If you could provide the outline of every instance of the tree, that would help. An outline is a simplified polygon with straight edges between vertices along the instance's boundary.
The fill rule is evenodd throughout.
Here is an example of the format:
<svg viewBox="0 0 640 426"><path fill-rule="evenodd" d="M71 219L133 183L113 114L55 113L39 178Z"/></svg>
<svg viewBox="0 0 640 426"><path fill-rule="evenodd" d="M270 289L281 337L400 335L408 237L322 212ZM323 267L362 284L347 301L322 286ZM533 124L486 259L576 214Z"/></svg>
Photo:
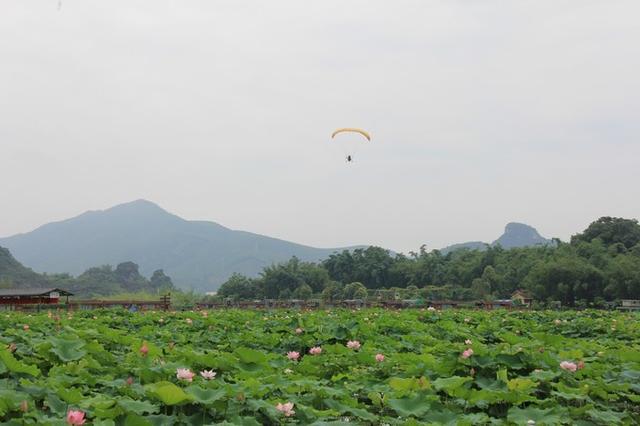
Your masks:
<svg viewBox="0 0 640 426"><path fill-rule="evenodd" d="M267 298L276 298L280 297L284 290L288 290L291 296L301 286L306 284L316 293L320 293L329 281L329 276L327 271L323 267L310 262L301 262L298 258L294 257L287 262L275 265L265 268L261 274L261 278L265 294Z"/></svg>
<svg viewBox="0 0 640 426"><path fill-rule="evenodd" d="M362 283L358 282L354 282L345 286L343 294L344 299L367 299L367 289Z"/></svg>
<svg viewBox="0 0 640 426"><path fill-rule="evenodd" d="M617 243L623 244L628 250L640 242L640 225L636 219L628 219L612 217L602 217L591 224L583 233L572 236L571 243L576 244L581 241L590 242L597 238L601 240L607 246Z"/></svg>
<svg viewBox="0 0 640 426"><path fill-rule="evenodd" d="M162 269L154 271L152 276L150 280L150 285L152 289L158 292L162 291L166 291L174 289L174 286L170 277L167 276Z"/></svg>
<svg viewBox="0 0 640 426"><path fill-rule="evenodd" d="M378 247L371 246L365 249L359 248L351 252L346 250L338 254L333 254L321 264L327 269L330 279L342 282L343 283L360 282L364 284L366 288L381 288L395 286L405 286L406 282L401 274L396 274L394 268L396 262L395 258L391 256L388 250Z"/></svg>
<svg viewBox="0 0 640 426"><path fill-rule="evenodd" d="M149 289L149 281L139 273L139 266L133 262L124 262L119 264L118 264L114 272L113 272L116 282L120 283L125 291L132 292L143 291Z"/></svg>
<svg viewBox="0 0 640 426"><path fill-rule="evenodd" d="M322 293L322 300L328 302L340 300L344 299L343 295L344 287L340 282L332 281L325 288Z"/></svg>
<svg viewBox="0 0 640 426"><path fill-rule="evenodd" d="M482 278L477 278L473 280L471 288L472 293L475 298L485 300L490 296L491 292L491 284Z"/></svg>
<svg viewBox="0 0 640 426"><path fill-rule="evenodd" d="M631 256L616 256L608 265L605 271L607 284L604 290L604 296L609 299L640 299L640 260Z"/></svg>
<svg viewBox="0 0 640 426"><path fill-rule="evenodd" d="M567 257L547 262L540 262L535 266L525 280L527 288L531 290L535 298L546 300L560 300L563 305L573 306L577 300L585 300L589 303L603 294L605 280L602 272L581 258L577 257Z"/></svg>
<svg viewBox="0 0 640 426"><path fill-rule="evenodd" d="M235 300L253 300L261 298L261 289L259 283L255 280L249 278L241 274L234 273L218 290L218 294L222 297L227 298L231 298Z"/></svg>
<svg viewBox="0 0 640 426"><path fill-rule="evenodd" d="M311 287L307 284L303 284L294 291L294 296L296 299L305 300L311 299L313 295L313 291Z"/></svg>

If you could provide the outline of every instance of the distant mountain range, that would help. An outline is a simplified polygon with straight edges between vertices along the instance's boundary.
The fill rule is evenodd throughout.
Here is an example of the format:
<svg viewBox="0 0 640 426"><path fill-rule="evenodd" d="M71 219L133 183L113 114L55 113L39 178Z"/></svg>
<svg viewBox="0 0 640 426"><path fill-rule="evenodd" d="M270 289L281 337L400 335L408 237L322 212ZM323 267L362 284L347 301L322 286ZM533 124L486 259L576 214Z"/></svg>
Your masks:
<svg viewBox="0 0 640 426"><path fill-rule="evenodd" d="M7 252L0 264L8 270L18 271L24 282L41 281L35 272L80 274L89 268L101 265L117 265L124 262L135 262L144 276L151 276L154 271L162 269L179 288L201 291L213 291L235 272L255 277L267 266L289 260L293 255L304 261L321 261L334 252L358 247L321 249L247 232L232 230L214 222L185 220L164 210L155 204L145 200L138 200L101 211L90 211L67 220L46 224L30 232L0 239L0 247L7 247L15 259ZM552 244L551 240L545 239L532 227L518 223L508 223L503 235L491 244L508 248ZM489 244L475 241L450 246L440 250L444 253L459 249L485 249ZM20 270L17 261L29 267Z"/></svg>
<svg viewBox="0 0 640 426"><path fill-rule="evenodd" d="M93 266L131 261L139 264L141 273L149 277L156 269L163 269L178 287L203 291L214 291L234 272L255 276L266 266L287 260L294 256L305 261L318 261L343 248L320 249L248 232L232 230L214 222L185 220L164 210L155 204L145 200L138 200L101 211L90 211L70 219L44 225L31 232L0 239L0 246L8 248L18 261L38 272L79 274Z"/></svg>
<svg viewBox="0 0 640 426"><path fill-rule="evenodd" d="M506 225L504 233L497 239L491 243L487 243L479 241L475 241L451 245L440 250L443 254L460 249L483 250L487 247L499 245L506 249L522 247L548 245L553 244L552 240L542 237L535 228L525 224L513 222Z"/></svg>

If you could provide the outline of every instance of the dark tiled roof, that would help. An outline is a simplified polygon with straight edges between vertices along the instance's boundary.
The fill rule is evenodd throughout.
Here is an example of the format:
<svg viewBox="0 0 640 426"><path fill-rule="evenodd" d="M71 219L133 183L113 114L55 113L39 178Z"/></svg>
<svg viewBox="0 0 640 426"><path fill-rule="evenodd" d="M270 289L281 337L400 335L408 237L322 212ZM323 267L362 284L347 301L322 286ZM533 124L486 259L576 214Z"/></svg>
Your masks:
<svg viewBox="0 0 640 426"><path fill-rule="evenodd" d="M58 292L61 296L74 295L67 291L61 289L55 288L20 288L18 289L14 288L12 289L0 289L0 297L8 297L31 296L46 296L53 292Z"/></svg>

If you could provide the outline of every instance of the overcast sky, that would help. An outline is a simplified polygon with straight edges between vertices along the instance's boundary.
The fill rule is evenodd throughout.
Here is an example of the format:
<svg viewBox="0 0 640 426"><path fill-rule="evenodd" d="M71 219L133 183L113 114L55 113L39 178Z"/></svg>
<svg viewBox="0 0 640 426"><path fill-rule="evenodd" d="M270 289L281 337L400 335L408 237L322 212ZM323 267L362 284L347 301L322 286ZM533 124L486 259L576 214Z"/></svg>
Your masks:
<svg viewBox="0 0 640 426"><path fill-rule="evenodd" d="M426 0L216 1L116 1L62 0L60 10L57 0L1 0L0 13L0 237L27 231L45 223L144 197L187 219L212 220L228 226L316 246L329 247L356 244L376 244L400 251L497 238L509 220L529 223L547 237L568 238L602 215L640 217L640 2L636 0L430 1ZM347 134L331 143L331 131L344 126L369 129L373 142L359 144L354 164L346 164L340 146L356 138Z"/></svg>

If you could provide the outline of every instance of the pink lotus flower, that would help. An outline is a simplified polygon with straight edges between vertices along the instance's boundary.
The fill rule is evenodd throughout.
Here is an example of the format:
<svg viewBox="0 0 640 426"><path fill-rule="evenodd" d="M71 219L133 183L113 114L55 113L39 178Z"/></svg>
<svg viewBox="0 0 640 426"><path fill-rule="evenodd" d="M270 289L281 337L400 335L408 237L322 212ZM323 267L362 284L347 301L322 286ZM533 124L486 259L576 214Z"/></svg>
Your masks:
<svg viewBox="0 0 640 426"><path fill-rule="evenodd" d="M66 421L68 425L83 425L85 422L85 413L79 410L69 410L66 417Z"/></svg>
<svg viewBox="0 0 640 426"><path fill-rule="evenodd" d="M385 356L383 354L379 353L375 355L375 360L378 362L383 362L385 360Z"/></svg>
<svg viewBox="0 0 640 426"><path fill-rule="evenodd" d="M216 374L217 373L212 370L204 370L200 372L200 375L206 380L210 380L215 378Z"/></svg>
<svg viewBox="0 0 640 426"><path fill-rule="evenodd" d="M184 381L192 382L195 375L195 373L191 372L190 369L184 368L178 368L177 371L176 377L181 380L186 380Z"/></svg>
<svg viewBox="0 0 640 426"><path fill-rule="evenodd" d="M561 368L567 371L575 372L578 368L578 367L575 363L567 361L564 361L560 363L560 368Z"/></svg>
<svg viewBox="0 0 640 426"><path fill-rule="evenodd" d="M295 333L297 334L301 334L303 333L303 329L298 327L298 328L295 329Z"/></svg>
<svg viewBox="0 0 640 426"><path fill-rule="evenodd" d="M134 383L134 379L130 376L129 376L126 381L126 383L129 387L130 386Z"/></svg>
<svg viewBox="0 0 640 426"><path fill-rule="evenodd" d="M312 355L317 355L321 354L322 350L322 348L320 347L313 347L309 349L309 353Z"/></svg>
<svg viewBox="0 0 640 426"><path fill-rule="evenodd" d="M23 330L26 331L28 331L30 328L30 326L26 324L23 325Z"/></svg>
<svg viewBox="0 0 640 426"><path fill-rule="evenodd" d="M461 356L462 356L462 358L466 359L473 355L474 352L473 349L469 348L464 351L463 352Z"/></svg>
<svg viewBox="0 0 640 426"><path fill-rule="evenodd" d="M20 411L24 413L26 413L28 410L28 402L27 400L23 400L20 404Z"/></svg>
<svg viewBox="0 0 640 426"><path fill-rule="evenodd" d="M577 369L580 370L584 368L585 366L585 365L584 361L579 361L577 364Z"/></svg>
<svg viewBox="0 0 640 426"><path fill-rule="evenodd" d="M360 349L361 345L359 341L355 340L356 341L348 341L346 345L349 349L353 349L356 350Z"/></svg>
<svg viewBox="0 0 640 426"><path fill-rule="evenodd" d="M286 404L279 403L276 405L276 409L281 412L287 417L289 417L295 414L295 411L293 410L294 404L291 402L284 403Z"/></svg>
<svg viewBox="0 0 640 426"><path fill-rule="evenodd" d="M466 345L471 345L472 343L473 342L469 339L466 339L465 342Z"/></svg>
<svg viewBox="0 0 640 426"><path fill-rule="evenodd" d="M145 342L139 349L140 354L144 357L145 356L147 356L149 349Z"/></svg>
<svg viewBox="0 0 640 426"><path fill-rule="evenodd" d="M299 359L300 355L300 353L295 351L291 351L287 353L287 358L295 361Z"/></svg>

